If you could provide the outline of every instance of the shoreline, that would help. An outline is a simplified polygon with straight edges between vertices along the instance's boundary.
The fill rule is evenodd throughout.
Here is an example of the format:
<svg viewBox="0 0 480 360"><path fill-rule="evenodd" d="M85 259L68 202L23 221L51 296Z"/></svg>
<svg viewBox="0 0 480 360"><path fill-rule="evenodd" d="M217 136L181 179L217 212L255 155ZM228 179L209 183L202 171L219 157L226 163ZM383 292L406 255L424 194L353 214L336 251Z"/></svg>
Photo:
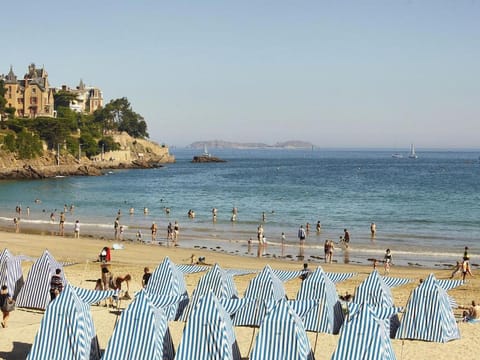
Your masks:
<svg viewBox="0 0 480 360"><path fill-rule="evenodd" d="M144 266L149 266L152 272L167 255L175 264L186 264L190 262L192 252L196 257L205 256L207 264L218 264L223 268L248 269L260 271L267 263L274 269L299 270L303 267L302 261L287 261L271 258L241 256L201 249L145 245L137 243L125 242L125 249L112 251L111 267L114 274L132 274L132 280L129 286L130 293L140 290ZM37 259L47 248L57 261L76 263L73 265L64 267L65 276L70 283L76 286L93 289L96 279L100 277L100 264L96 261L101 248L113 242L92 237L82 237L78 240L70 236L63 237L0 231L0 248L7 248L15 255L23 254ZM397 358L412 359L426 359L430 358L449 359L448 354L467 356L473 351L480 352L480 343L476 340L480 335L480 326L466 323L459 323L462 339L443 344L393 339L392 344ZM18 309L11 315L8 328L0 330L0 358L25 358L33 342L44 312ZM439 279L449 278L450 271L446 270L393 266L390 271L390 276L412 279L412 283L392 289L395 306L405 306L411 291L417 286L419 281L432 273ZM329 272L353 272L357 275L344 282L337 284L337 294L353 293L358 285L372 272L372 266L353 264L326 264L319 262L308 265L312 270L318 266ZM119 312L101 306L92 306L91 310L100 346L103 351L111 337ZM466 284L450 291L449 294L460 304L468 304L473 300L480 301L480 277L474 272L475 277L468 277ZM338 342L338 335L319 334L315 359L321 360L330 358ZM252 332L251 328L236 327L235 332L242 356L247 357ZM180 342L184 326L183 322L170 322L169 326L176 349ZM249 282L256 274L249 274L233 278L240 297L242 297ZM301 282L298 278L284 283L286 294L291 299L295 298ZM188 292L190 296L203 273L185 275ZM33 262L25 261L21 263L25 279ZM308 333L311 346L315 343L316 333ZM130 301L122 301L121 308L127 307ZM455 309L456 318L461 315L461 310ZM383 266L378 270L383 276Z"/></svg>
<svg viewBox="0 0 480 360"><path fill-rule="evenodd" d="M175 247L191 251L202 250L250 258L274 259L285 262L292 262L309 263L313 265L320 265L325 264L323 246L307 244L303 248L296 242L278 242L268 241L266 247L260 247L256 239L247 240L230 238L226 239L219 236L212 237L207 234L200 236L191 234L183 229L180 236L177 247L167 241L166 236L157 235L156 243L147 245L163 247ZM372 257L372 252L353 245L348 250L337 245L334 252L333 264L348 264L373 267L373 258L380 262L383 258L383 252L377 252L377 256ZM59 223L45 223L41 226L36 223L21 223L19 232L15 231L14 226L8 227L0 224L0 232L31 235L36 236L52 236L58 238L73 238L73 232L69 230L71 224L67 223L64 235L59 235ZM148 227L128 227L135 231L139 229L147 231L142 232L143 242L136 241L134 233L130 232L128 237L123 240L115 240L111 229L107 230L112 236L103 236L94 231L90 232L82 228L81 239L96 239L111 244L115 243L124 244L137 243L144 246L152 239ZM411 261L394 262L394 266L403 266L413 269L452 270L455 264L451 263L428 261L424 259L415 259ZM480 268L478 263L472 261L471 266L475 270Z"/></svg>

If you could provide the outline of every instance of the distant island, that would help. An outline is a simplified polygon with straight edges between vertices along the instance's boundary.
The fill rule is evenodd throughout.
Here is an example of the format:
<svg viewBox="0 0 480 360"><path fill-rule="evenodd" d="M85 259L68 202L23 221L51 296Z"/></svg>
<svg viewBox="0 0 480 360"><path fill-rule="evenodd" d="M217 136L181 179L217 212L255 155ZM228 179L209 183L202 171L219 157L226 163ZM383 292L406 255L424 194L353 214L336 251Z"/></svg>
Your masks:
<svg viewBox="0 0 480 360"><path fill-rule="evenodd" d="M206 146L210 149L214 148L221 149L310 149L316 146L308 142L295 140L282 142L278 142L273 145L262 143L248 143L231 142L219 140L210 140L208 141L200 141L194 142L187 147L194 149L204 149Z"/></svg>

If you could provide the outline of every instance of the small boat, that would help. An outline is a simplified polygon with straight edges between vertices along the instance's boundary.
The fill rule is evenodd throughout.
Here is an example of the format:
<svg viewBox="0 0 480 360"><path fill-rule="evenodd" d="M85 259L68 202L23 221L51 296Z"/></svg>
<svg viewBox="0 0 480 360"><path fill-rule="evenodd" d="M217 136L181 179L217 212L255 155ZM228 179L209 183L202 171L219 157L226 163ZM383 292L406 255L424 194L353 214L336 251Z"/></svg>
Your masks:
<svg viewBox="0 0 480 360"><path fill-rule="evenodd" d="M417 159L418 157L415 152L415 149L414 144L411 144L411 148L410 153L408 157L412 159Z"/></svg>
<svg viewBox="0 0 480 360"><path fill-rule="evenodd" d="M403 158L403 155L399 153L394 153L393 155L392 153L392 158Z"/></svg>

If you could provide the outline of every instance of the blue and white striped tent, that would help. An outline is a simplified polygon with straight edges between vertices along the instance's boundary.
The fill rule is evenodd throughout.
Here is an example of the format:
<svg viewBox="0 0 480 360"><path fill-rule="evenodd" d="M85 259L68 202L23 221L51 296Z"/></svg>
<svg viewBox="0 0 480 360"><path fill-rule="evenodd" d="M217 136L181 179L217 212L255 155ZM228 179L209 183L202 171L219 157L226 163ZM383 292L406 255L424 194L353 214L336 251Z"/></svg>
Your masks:
<svg viewBox="0 0 480 360"><path fill-rule="evenodd" d="M399 339L415 339L434 342L446 342L460 338L458 326L451 308L450 298L444 289L431 273L421 284L413 290L408 301L399 327L396 336Z"/></svg>
<svg viewBox="0 0 480 360"><path fill-rule="evenodd" d="M76 287L72 286L72 287L82 301L90 305L97 303L105 299L118 295L119 291L117 290L93 290Z"/></svg>
<svg viewBox="0 0 480 360"><path fill-rule="evenodd" d="M191 311L196 305L200 298L206 295L212 290L217 299L225 299L238 298L238 293L232 276L225 271L216 263L206 274L201 277L193 293L189 302L182 314L181 320L186 322Z"/></svg>
<svg viewBox="0 0 480 360"><path fill-rule="evenodd" d="M305 270L284 270L272 269L272 271L281 281L286 282L293 279L297 278L298 279L301 275L305 273Z"/></svg>
<svg viewBox="0 0 480 360"><path fill-rule="evenodd" d="M21 265L22 257L14 256L5 248L0 254L0 286L7 284L8 292L12 298L16 299L17 296L24 283L23 275Z"/></svg>
<svg viewBox="0 0 480 360"><path fill-rule="evenodd" d="M174 298L180 296L181 300L177 303L164 308L165 313L169 321L179 319L183 311L189 300L184 274L168 257L165 257L161 264L153 272L148 282L146 289L147 293L155 295L161 295L165 297L172 297Z"/></svg>
<svg viewBox="0 0 480 360"><path fill-rule="evenodd" d="M391 292L390 287L386 285L383 279L379 274L377 270L373 270L370 274L357 288L352 301L357 304L368 304L370 305L389 308L394 306L393 298ZM398 314L394 313L389 321L386 322L390 329L390 337L394 337L399 324Z"/></svg>
<svg viewBox="0 0 480 360"><path fill-rule="evenodd" d="M307 279L302 282L300 289L297 295L297 300L316 300L316 306L309 311L302 319L306 330L309 331L320 332L332 334L337 334L344 320L344 316L341 304L338 297L335 285L321 267L318 267Z"/></svg>
<svg viewBox="0 0 480 360"><path fill-rule="evenodd" d="M339 273L327 272L325 273L334 284L345 281L357 275L357 273Z"/></svg>
<svg viewBox="0 0 480 360"><path fill-rule="evenodd" d="M40 309L46 309L48 304L50 303L50 283L52 275L54 275L57 268L63 269L63 265L55 260L53 256L46 249L41 257L36 260L32 266L29 272L24 285L21 289L16 300L16 305L20 307ZM64 286L66 283L63 270L61 275L64 280Z"/></svg>
<svg viewBox="0 0 480 360"><path fill-rule="evenodd" d="M258 333L254 347L249 358L251 360L266 360L270 359L275 360L280 359L303 360L313 360L314 356L304 327L300 318L297 314L290 306L284 297L271 303L268 311Z"/></svg>
<svg viewBox="0 0 480 360"><path fill-rule="evenodd" d="M201 265L191 264L179 264L177 265L176 265L178 269L179 270L184 274L189 274L207 271L210 269L210 266Z"/></svg>
<svg viewBox="0 0 480 360"><path fill-rule="evenodd" d="M375 306L364 303L362 304L348 303L349 313L341 329L337 347L332 356L331 360L362 360L366 359L373 360L386 360L395 359L395 356L390 339L387 321L395 314L401 311L402 308L381 306Z"/></svg>
<svg viewBox="0 0 480 360"><path fill-rule="evenodd" d="M283 282L276 276L269 265L266 265L262 271L250 281L244 295L244 298L251 300L235 314L233 321L235 326L260 326L266 313L267 302L279 300L286 297L285 290L283 286Z"/></svg>
<svg viewBox="0 0 480 360"><path fill-rule="evenodd" d="M184 329L181 341L176 354L175 360L188 360L192 359L199 360L226 359L240 360L241 356L235 336L234 329L229 315L224 309L220 302L211 290L209 293L199 299L192 311Z"/></svg>
<svg viewBox="0 0 480 360"><path fill-rule="evenodd" d="M100 359L100 350L94 327L93 320L90 311L90 305L82 301L72 287L67 285L57 298L48 306L42 319L37 333L30 351L27 357L28 360L43 359L55 360L72 359Z"/></svg>
<svg viewBox="0 0 480 360"><path fill-rule="evenodd" d="M109 340L102 358L103 360L134 359L170 360L174 359L174 348L168 325L168 320L163 310L156 308L151 300L152 296L143 290L136 294L135 298L122 313Z"/></svg>

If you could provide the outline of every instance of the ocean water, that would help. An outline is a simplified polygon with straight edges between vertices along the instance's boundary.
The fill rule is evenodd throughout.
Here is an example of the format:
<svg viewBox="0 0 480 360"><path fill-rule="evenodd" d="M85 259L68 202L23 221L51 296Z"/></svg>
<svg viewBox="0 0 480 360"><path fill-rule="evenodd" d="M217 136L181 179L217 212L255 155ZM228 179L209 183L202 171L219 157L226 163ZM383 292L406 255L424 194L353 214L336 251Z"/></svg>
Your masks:
<svg viewBox="0 0 480 360"><path fill-rule="evenodd" d="M70 177L30 181L0 181L0 226L12 229L16 205L22 206L21 231L33 228L48 233L57 233L59 213L67 205L74 204L74 212L66 214L65 232L73 234L73 223L79 219L83 234L113 238L113 225L117 212L121 211L120 223L125 226L125 238L133 239L140 228L146 238L153 220L159 225L159 240L165 241L167 222L180 222L180 247L201 247L248 256L257 256L256 228L263 223L268 246L264 251L267 256L286 256L295 260L302 256L308 260L316 260L316 256L323 256L324 239L338 240L346 227L352 236L349 249L336 248L334 258L339 262L369 263L368 258L382 258L386 248L392 249L394 263L433 266L453 263L461 258L464 246L469 246L473 265L479 252L480 222L480 165L478 152L447 151L439 152L432 151L418 152L419 159L392 158L392 151L276 150L214 150L213 155L223 158L228 162L195 164L190 161L199 151L184 149L173 149L177 162L158 169L140 170L116 170L99 177ZM312 226L303 249L298 246L297 229L308 222ZM371 221L377 224L377 236L372 240L369 229ZM237 222L230 222L233 206L238 208ZM212 222L212 207L218 208L217 222ZM187 213L190 208L196 212L196 219L188 219ZM322 224L321 233L314 231L317 220ZM286 233L286 245L281 247L281 233ZM56 213L55 225L50 223L50 212ZM134 215L129 215L129 207L136 209ZM26 207L30 207L30 216L26 216ZM143 213L144 207L149 209L148 216ZM166 214L165 207L170 208L170 214ZM252 246L247 245L252 237Z"/></svg>

